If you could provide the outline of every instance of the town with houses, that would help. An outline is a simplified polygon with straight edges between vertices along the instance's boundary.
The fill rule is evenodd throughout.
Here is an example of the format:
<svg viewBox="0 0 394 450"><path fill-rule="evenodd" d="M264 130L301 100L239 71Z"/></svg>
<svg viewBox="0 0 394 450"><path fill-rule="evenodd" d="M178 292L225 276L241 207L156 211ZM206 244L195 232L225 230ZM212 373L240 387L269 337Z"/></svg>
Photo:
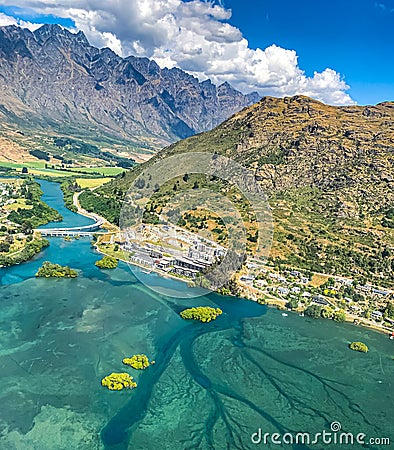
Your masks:
<svg viewBox="0 0 394 450"><path fill-rule="evenodd" d="M248 261L245 266L245 273L239 276L239 281L251 299L259 300L262 294L268 302L302 312L309 306L313 304L318 305L324 309L336 311L344 311L348 320L358 324L368 325L374 328L379 328L390 332L394 326L393 309L389 306L394 300L394 291L377 287L370 284L358 284L353 279L323 274L310 273L306 275L302 271L285 268L280 270L276 267L260 264L255 261Z"/></svg>
<svg viewBox="0 0 394 450"><path fill-rule="evenodd" d="M15 204L20 196L20 190L19 185L15 182L0 180L0 203L1 213L0 220L2 224L7 222L7 217L10 211L10 205ZM9 225L13 225L11 222Z"/></svg>
<svg viewBox="0 0 394 450"><path fill-rule="evenodd" d="M12 179L4 179L0 181L0 254L7 254L13 251L19 251L24 240L28 239L28 234L24 232L21 226L13 221L9 220L9 216L12 211L20 207L28 208L29 206L25 204L24 199L21 199L22 195L21 191L22 187L20 180Z"/></svg>
<svg viewBox="0 0 394 450"><path fill-rule="evenodd" d="M285 267L278 267L268 261L263 262L248 255L242 268L235 277L239 295L260 303L275 305L279 308L297 311L301 314L311 305L318 305L323 312L323 317L331 317L329 313L340 312L343 318L354 323L371 327L391 334L394 329L394 291L367 283L361 284L350 278L308 272ZM97 243L97 248L104 253L113 254L110 250L116 248L123 255L119 258L141 267L146 272L153 271L165 276L176 277L191 284L198 275L207 271L211 265L218 262L226 253L227 249L213 241L174 225L154 225L142 224L136 229L109 235L101 235Z"/></svg>

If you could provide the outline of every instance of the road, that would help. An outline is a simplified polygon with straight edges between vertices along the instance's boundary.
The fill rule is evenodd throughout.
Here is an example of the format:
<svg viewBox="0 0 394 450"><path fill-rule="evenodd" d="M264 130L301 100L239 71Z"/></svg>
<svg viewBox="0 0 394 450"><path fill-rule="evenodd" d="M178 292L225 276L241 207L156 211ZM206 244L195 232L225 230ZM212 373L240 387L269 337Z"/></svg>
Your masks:
<svg viewBox="0 0 394 450"><path fill-rule="evenodd" d="M120 231L119 227L116 226L107 221L105 218L95 213L93 213L89 212L82 208L82 207L79 201L79 196L81 195L82 191L80 192L75 192L73 196L73 203L76 208L78 213L86 217L93 219L97 222L101 222L102 223L102 227L105 228L110 231L114 232L118 232Z"/></svg>

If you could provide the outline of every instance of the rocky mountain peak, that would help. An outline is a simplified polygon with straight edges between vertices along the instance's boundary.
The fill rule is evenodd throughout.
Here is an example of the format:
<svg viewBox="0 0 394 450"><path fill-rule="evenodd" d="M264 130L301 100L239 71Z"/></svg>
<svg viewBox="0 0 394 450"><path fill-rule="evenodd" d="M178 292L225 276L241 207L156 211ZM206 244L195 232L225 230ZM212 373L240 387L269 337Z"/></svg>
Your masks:
<svg viewBox="0 0 394 450"><path fill-rule="evenodd" d="M69 31L57 24L45 24L33 32L36 37L46 36L50 36L60 34L70 33L71 34Z"/></svg>
<svg viewBox="0 0 394 450"><path fill-rule="evenodd" d="M65 28L60 26L57 24L46 24L33 32L34 36L38 44L42 46L47 45L50 43L54 45L58 49L64 50L68 50L72 48L80 47L81 48L90 46L85 34L81 31L74 33Z"/></svg>
<svg viewBox="0 0 394 450"><path fill-rule="evenodd" d="M227 82L225 82L218 86L218 91L221 92L231 92L235 90L230 84L230 83L226 81Z"/></svg>
<svg viewBox="0 0 394 450"><path fill-rule="evenodd" d="M90 45L89 44L87 37L81 30L77 32L75 36L79 43L86 45Z"/></svg>

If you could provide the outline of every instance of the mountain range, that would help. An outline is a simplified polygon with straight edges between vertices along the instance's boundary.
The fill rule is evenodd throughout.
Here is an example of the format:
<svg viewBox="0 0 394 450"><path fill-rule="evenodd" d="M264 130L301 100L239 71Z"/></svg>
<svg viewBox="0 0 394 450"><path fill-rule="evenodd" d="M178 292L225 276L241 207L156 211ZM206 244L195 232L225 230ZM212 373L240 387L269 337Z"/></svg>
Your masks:
<svg viewBox="0 0 394 450"><path fill-rule="evenodd" d="M133 153L154 151L177 140L211 129L236 112L260 99L256 92L245 96L226 83L216 86L209 79L202 82L178 68L162 69L153 60L132 56L122 58L108 48L100 49L90 45L83 32L73 33L57 25L45 25L33 32L16 26L0 27L0 117L3 135L28 130L83 139L95 144L119 144Z"/></svg>

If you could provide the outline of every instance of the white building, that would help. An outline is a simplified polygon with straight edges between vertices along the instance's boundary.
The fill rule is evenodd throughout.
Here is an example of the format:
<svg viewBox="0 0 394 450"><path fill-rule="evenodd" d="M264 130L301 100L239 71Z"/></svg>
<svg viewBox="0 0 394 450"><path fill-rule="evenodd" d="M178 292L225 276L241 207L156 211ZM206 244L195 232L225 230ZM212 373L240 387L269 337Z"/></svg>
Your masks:
<svg viewBox="0 0 394 450"><path fill-rule="evenodd" d="M374 321L378 320L382 320L383 318L383 314L379 311L373 311L371 314L371 319L376 320Z"/></svg>

